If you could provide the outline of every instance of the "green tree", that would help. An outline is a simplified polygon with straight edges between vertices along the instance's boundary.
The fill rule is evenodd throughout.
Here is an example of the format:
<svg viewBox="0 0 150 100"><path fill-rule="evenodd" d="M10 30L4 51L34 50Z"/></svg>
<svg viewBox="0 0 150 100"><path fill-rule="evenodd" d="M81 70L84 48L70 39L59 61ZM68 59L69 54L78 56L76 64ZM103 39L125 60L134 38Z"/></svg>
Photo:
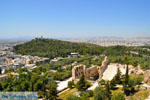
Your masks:
<svg viewBox="0 0 150 100"><path fill-rule="evenodd" d="M69 89L73 88L74 84L74 82L73 81L69 81L68 84L68 88L71 88Z"/></svg>
<svg viewBox="0 0 150 100"><path fill-rule="evenodd" d="M99 92L94 96L94 100L106 100L104 99L103 98L103 94L102 94Z"/></svg>
<svg viewBox="0 0 150 100"><path fill-rule="evenodd" d="M115 93L111 98L111 100L125 100L125 97L123 93Z"/></svg>
<svg viewBox="0 0 150 100"><path fill-rule="evenodd" d="M93 91L92 90L88 90L87 92L89 95L89 97L92 97L93 95Z"/></svg>
<svg viewBox="0 0 150 100"><path fill-rule="evenodd" d="M106 100L106 97L104 91L102 87L99 86L95 88L94 92L95 96L94 95L94 100Z"/></svg>
<svg viewBox="0 0 150 100"><path fill-rule="evenodd" d="M105 83L106 83L104 79L101 80L97 83L100 85L105 85Z"/></svg>
<svg viewBox="0 0 150 100"><path fill-rule="evenodd" d="M90 96L89 97L89 93L85 92L84 91L80 98L82 100L89 100Z"/></svg>
<svg viewBox="0 0 150 100"><path fill-rule="evenodd" d="M134 93L136 91L134 89L136 84L135 84L134 80L129 79L128 70L128 65L127 65L125 77L123 85L124 94L128 96L129 95L131 94L129 93Z"/></svg>
<svg viewBox="0 0 150 100"><path fill-rule="evenodd" d="M38 80L40 81L37 81L34 85L34 91L38 91L43 89L43 86L42 81Z"/></svg>
<svg viewBox="0 0 150 100"><path fill-rule="evenodd" d="M29 91L30 86L30 82L26 81L25 81L21 83L21 90L24 91Z"/></svg>
<svg viewBox="0 0 150 100"><path fill-rule="evenodd" d="M127 84L128 84L129 78L129 73L128 75L129 69L128 68L128 64L127 64L125 76L125 80L124 83Z"/></svg>
<svg viewBox="0 0 150 100"><path fill-rule="evenodd" d="M128 69L128 65L127 63L126 71L124 79L123 86L124 94L129 95L128 83L129 81Z"/></svg>
<svg viewBox="0 0 150 100"><path fill-rule="evenodd" d="M38 97L43 98L44 94L44 92L40 90L38 92Z"/></svg>
<svg viewBox="0 0 150 100"><path fill-rule="evenodd" d="M104 92L106 97L110 100L111 98L111 94L109 82L107 82L105 86L105 91Z"/></svg>
<svg viewBox="0 0 150 100"><path fill-rule="evenodd" d="M0 85L0 91L4 90L3 89L1 82Z"/></svg>
<svg viewBox="0 0 150 100"><path fill-rule="evenodd" d="M136 85L140 85L144 79L144 76L142 75L135 75L137 76L133 77L133 79L132 79Z"/></svg>
<svg viewBox="0 0 150 100"><path fill-rule="evenodd" d="M110 82L110 87L111 89L115 89L116 87L116 81L114 77Z"/></svg>
<svg viewBox="0 0 150 100"><path fill-rule="evenodd" d="M58 98L57 93L57 86L55 82L49 82L46 86L46 92L47 90L46 95L46 100L57 100L57 96Z"/></svg>
<svg viewBox="0 0 150 100"><path fill-rule="evenodd" d="M94 91L90 90L88 91L84 92L86 91L82 91L81 90L80 95L81 100L89 100L90 97L93 97L93 92Z"/></svg>
<svg viewBox="0 0 150 100"><path fill-rule="evenodd" d="M77 81L76 88L80 91L85 91L89 86L90 88L90 84L85 80L84 73L78 82Z"/></svg>
<svg viewBox="0 0 150 100"><path fill-rule="evenodd" d="M128 90L130 94L133 94L135 91L135 85L136 85L134 81L135 80L131 80L130 78L128 85Z"/></svg>
<svg viewBox="0 0 150 100"><path fill-rule="evenodd" d="M94 92L95 96L94 94L94 100L105 100L106 99L105 96L104 91L102 87L99 86L95 88Z"/></svg>
<svg viewBox="0 0 150 100"><path fill-rule="evenodd" d="M117 73L114 78L115 78L116 84L121 84L121 72L118 66Z"/></svg>

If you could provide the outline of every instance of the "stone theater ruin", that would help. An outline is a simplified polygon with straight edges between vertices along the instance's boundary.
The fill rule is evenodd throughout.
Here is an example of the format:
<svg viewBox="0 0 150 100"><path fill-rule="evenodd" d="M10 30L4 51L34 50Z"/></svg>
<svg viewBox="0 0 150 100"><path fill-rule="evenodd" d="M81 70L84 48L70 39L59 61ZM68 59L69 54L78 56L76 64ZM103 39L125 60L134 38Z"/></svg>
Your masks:
<svg viewBox="0 0 150 100"><path fill-rule="evenodd" d="M90 79L94 77L99 77L99 79L101 79L103 75L103 73L107 67L108 63L108 57L106 56L104 60L105 61L103 61L101 66L97 66L93 65L92 67L88 68L85 67L87 66L80 64L82 65L79 65L75 66L72 70L72 77L74 82L76 82L80 79L83 74L84 74L85 78Z"/></svg>

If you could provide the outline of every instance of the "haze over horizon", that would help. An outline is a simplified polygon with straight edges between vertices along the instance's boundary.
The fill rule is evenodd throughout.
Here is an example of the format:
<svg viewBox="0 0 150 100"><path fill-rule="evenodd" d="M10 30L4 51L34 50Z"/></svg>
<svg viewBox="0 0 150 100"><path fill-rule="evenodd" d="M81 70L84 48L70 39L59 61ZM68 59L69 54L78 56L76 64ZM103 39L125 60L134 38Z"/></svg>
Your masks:
<svg viewBox="0 0 150 100"><path fill-rule="evenodd" d="M150 1L148 0L93 0L95 1L89 0L34 0L0 0L0 9L1 13L0 20L0 39L4 39L26 37L26 38L31 37L38 37L42 36L50 38L76 38L105 37L126 37L124 38L131 37L150 37L150 5L149 7Z"/></svg>

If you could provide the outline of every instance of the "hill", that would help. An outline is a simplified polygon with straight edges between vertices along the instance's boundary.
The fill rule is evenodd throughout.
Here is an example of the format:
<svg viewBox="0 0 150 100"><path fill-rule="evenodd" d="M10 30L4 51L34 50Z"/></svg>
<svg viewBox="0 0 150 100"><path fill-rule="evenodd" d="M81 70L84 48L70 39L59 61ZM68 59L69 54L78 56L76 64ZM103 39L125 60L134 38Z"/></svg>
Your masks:
<svg viewBox="0 0 150 100"><path fill-rule="evenodd" d="M14 52L19 53L17 54L22 54L36 56L46 57L53 58L59 56L65 57L66 56L72 52L79 52L81 54L92 54L90 55L97 54L101 54L104 48L97 45L95 45L87 43L77 43L64 41L52 39L47 39L38 38L34 39L28 42L18 45L14 46Z"/></svg>
<svg viewBox="0 0 150 100"><path fill-rule="evenodd" d="M124 64L125 63L125 59L128 58L129 60L129 64L130 64L136 67L139 63L143 69L150 69L149 63L150 53L149 46L138 47L134 46L129 47L125 46L115 46L103 47L98 45L86 43L79 43L64 41L52 39L37 38L28 42L14 46L14 52L18 53L16 54L30 55L34 56L47 57L51 59L57 57L64 57L68 56L71 52L77 52L81 54L82 55L101 55L101 54L109 56L109 58L110 62L115 63L120 63Z"/></svg>

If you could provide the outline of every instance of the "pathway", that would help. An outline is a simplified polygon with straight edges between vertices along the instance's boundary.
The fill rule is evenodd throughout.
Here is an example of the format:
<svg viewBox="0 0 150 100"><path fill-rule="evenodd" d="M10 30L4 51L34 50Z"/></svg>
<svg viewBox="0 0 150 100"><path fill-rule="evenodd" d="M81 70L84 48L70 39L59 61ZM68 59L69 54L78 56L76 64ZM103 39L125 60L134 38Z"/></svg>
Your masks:
<svg viewBox="0 0 150 100"><path fill-rule="evenodd" d="M71 81L72 81L72 77L71 77L66 80L62 81L57 84L58 85L57 90L60 91L66 88L67 88L68 82Z"/></svg>

